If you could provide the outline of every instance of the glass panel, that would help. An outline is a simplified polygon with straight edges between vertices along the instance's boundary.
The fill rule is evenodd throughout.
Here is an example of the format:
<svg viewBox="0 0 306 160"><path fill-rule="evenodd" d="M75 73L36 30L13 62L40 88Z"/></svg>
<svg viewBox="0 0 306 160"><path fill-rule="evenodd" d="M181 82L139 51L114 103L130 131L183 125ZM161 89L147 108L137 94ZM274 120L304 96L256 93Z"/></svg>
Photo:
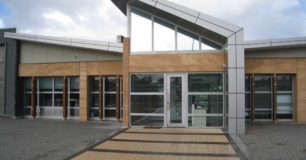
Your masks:
<svg viewBox="0 0 306 160"><path fill-rule="evenodd" d="M115 77L109 77L105 78L105 91L108 92L116 92L116 90L117 78Z"/></svg>
<svg viewBox="0 0 306 160"><path fill-rule="evenodd" d="M131 122L132 126L147 126L156 127L160 127L164 125L164 119L163 117L149 116L131 116Z"/></svg>
<svg viewBox="0 0 306 160"><path fill-rule="evenodd" d="M189 92L223 92L223 78L222 74L189 74L188 79Z"/></svg>
<svg viewBox="0 0 306 160"><path fill-rule="evenodd" d="M277 78L277 91L290 91L291 93L292 89L292 76L288 75L278 75Z"/></svg>
<svg viewBox="0 0 306 160"><path fill-rule="evenodd" d="M51 92L54 90L52 89L53 83L52 78L39 78L39 91L42 92Z"/></svg>
<svg viewBox="0 0 306 160"><path fill-rule="evenodd" d="M31 108L24 108L24 115L31 115Z"/></svg>
<svg viewBox="0 0 306 160"><path fill-rule="evenodd" d="M70 102L69 106L72 107L79 107L79 94L70 94L70 97L69 104Z"/></svg>
<svg viewBox="0 0 306 160"><path fill-rule="evenodd" d="M201 115L210 114L222 114L223 112L223 96L221 95L190 95L189 98L189 105L188 112L192 114L203 114Z"/></svg>
<svg viewBox="0 0 306 160"><path fill-rule="evenodd" d="M209 116L208 117L202 116L191 116L193 117L188 117L188 126L191 127L197 127L201 128L210 127L222 127L223 125L223 117L219 117Z"/></svg>
<svg viewBox="0 0 306 160"><path fill-rule="evenodd" d="M255 119L266 119L271 120L272 118L272 111L268 110L266 111L255 111Z"/></svg>
<svg viewBox="0 0 306 160"><path fill-rule="evenodd" d="M109 118L113 118L116 117L116 110L107 110L106 108L105 113L105 117Z"/></svg>
<svg viewBox="0 0 306 160"><path fill-rule="evenodd" d="M251 96L250 98L251 94L247 93L245 95L245 117L246 119L250 119L251 117L250 118L251 110L251 106L250 108L251 104Z"/></svg>
<svg viewBox="0 0 306 160"><path fill-rule="evenodd" d="M62 107L62 96L64 95L60 94L54 94L54 106L57 107Z"/></svg>
<svg viewBox="0 0 306 160"><path fill-rule="evenodd" d="M70 109L70 116L73 117L79 117L79 109L75 109L74 107L74 109Z"/></svg>
<svg viewBox="0 0 306 160"><path fill-rule="evenodd" d="M292 108L293 104L292 99L292 94L277 94L277 118L280 119L292 119L293 115L292 117L292 111L293 113Z"/></svg>
<svg viewBox="0 0 306 160"><path fill-rule="evenodd" d="M90 91L93 92L98 92L99 90L99 83L100 77L90 77Z"/></svg>
<svg viewBox="0 0 306 160"><path fill-rule="evenodd" d="M39 106L44 107L48 106L52 106L52 94L40 94L39 97Z"/></svg>
<svg viewBox="0 0 306 160"><path fill-rule="evenodd" d="M177 37L177 49L180 50L184 50L188 51L199 50L199 37L196 35L180 28L178 28Z"/></svg>
<svg viewBox="0 0 306 160"><path fill-rule="evenodd" d="M175 30L174 25L168 23L164 21L157 18L154 18L154 51L174 51L175 49Z"/></svg>
<svg viewBox="0 0 306 160"><path fill-rule="evenodd" d="M163 113L164 111L164 96L162 95L132 95L131 98L131 113Z"/></svg>
<svg viewBox="0 0 306 160"><path fill-rule="evenodd" d="M70 80L70 91L73 92L79 92L79 77L71 77Z"/></svg>
<svg viewBox="0 0 306 160"><path fill-rule="evenodd" d="M170 123L182 123L182 78L180 77L170 77Z"/></svg>
<svg viewBox="0 0 306 160"><path fill-rule="evenodd" d="M97 109L90 109L89 112L89 116L92 117L99 117L99 110Z"/></svg>
<svg viewBox="0 0 306 160"><path fill-rule="evenodd" d="M99 94L91 94L90 101L90 108L98 108L99 106Z"/></svg>
<svg viewBox="0 0 306 160"><path fill-rule="evenodd" d="M105 108L116 108L116 94L105 94Z"/></svg>
<svg viewBox="0 0 306 160"><path fill-rule="evenodd" d="M162 74L135 74L131 76L131 92L163 92L164 90L164 75Z"/></svg>
<svg viewBox="0 0 306 160"><path fill-rule="evenodd" d="M29 93L25 93L24 96L24 106L31 106L31 94Z"/></svg>
<svg viewBox="0 0 306 160"><path fill-rule="evenodd" d="M265 75L256 75L255 78L255 89L256 93L258 91L271 91L272 89L271 87L272 83L271 85L272 81L272 77L268 75L269 76Z"/></svg>
<svg viewBox="0 0 306 160"><path fill-rule="evenodd" d="M215 50L219 49L218 50L222 49L222 46L219 45L204 38L201 38L201 50Z"/></svg>
<svg viewBox="0 0 306 160"><path fill-rule="evenodd" d="M151 16L141 12L134 9L132 9L131 18L131 50L132 52L147 51L152 51L152 25Z"/></svg>
<svg viewBox="0 0 306 160"><path fill-rule="evenodd" d="M258 109L271 109L272 107L272 94L270 93L266 93L268 94L255 94L255 108Z"/></svg>
<svg viewBox="0 0 306 160"><path fill-rule="evenodd" d="M27 92L31 92L31 83L32 79L30 78L24 78L24 91Z"/></svg>
<svg viewBox="0 0 306 160"><path fill-rule="evenodd" d="M58 77L54 78L54 88L56 92L62 92L63 90L63 78L61 77Z"/></svg>
<svg viewBox="0 0 306 160"><path fill-rule="evenodd" d="M250 92L251 90L251 77L248 75L246 75L245 78L245 90L246 92Z"/></svg>

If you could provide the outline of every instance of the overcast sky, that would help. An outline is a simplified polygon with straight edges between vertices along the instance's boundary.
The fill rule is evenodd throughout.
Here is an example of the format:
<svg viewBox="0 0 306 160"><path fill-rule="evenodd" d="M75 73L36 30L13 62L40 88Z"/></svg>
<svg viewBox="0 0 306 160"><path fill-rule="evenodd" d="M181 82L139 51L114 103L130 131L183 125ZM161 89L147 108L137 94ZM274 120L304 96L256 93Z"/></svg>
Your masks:
<svg viewBox="0 0 306 160"><path fill-rule="evenodd" d="M110 0L0 0L0 28L9 27L16 27L18 33L25 33L45 35L71 37L107 41L115 41L117 35L126 35L126 17L114 6ZM172 0L172 1L235 24L245 28L245 39L249 40L275 38L281 38L299 36L306 36L306 0Z"/></svg>

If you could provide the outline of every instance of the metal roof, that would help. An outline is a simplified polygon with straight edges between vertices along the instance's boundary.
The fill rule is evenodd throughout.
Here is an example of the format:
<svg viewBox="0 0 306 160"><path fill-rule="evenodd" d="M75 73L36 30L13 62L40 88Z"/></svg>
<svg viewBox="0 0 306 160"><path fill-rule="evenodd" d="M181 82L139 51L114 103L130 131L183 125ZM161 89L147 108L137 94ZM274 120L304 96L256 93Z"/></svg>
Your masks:
<svg viewBox="0 0 306 160"><path fill-rule="evenodd" d="M24 41L28 41L32 42L49 44L56 45L73 47L80 48L97 50L118 53L122 53L123 51L123 44L121 43L106 42L100 41L86 40L69 38L57 37L47 36L37 35L25 34L17 33L5 32L3 37Z"/></svg>

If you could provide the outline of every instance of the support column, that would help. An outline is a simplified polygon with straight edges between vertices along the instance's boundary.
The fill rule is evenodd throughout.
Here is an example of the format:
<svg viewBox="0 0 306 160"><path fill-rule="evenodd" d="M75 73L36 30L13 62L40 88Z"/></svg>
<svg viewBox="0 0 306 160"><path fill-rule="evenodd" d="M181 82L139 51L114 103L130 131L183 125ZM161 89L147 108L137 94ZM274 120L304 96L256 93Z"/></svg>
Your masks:
<svg viewBox="0 0 306 160"><path fill-rule="evenodd" d="M228 37L228 132L232 134L245 134L245 70L244 47L244 40L243 29Z"/></svg>
<svg viewBox="0 0 306 160"><path fill-rule="evenodd" d="M275 73L273 76L273 90L272 95L273 93L272 97L273 101L272 108L272 114L273 122L276 123L277 117L276 113L277 109L277 94L276 96L277 89L277 81Z"/></svg>
<svg viewBox="0 0 306 160"><path fill-rule="evenodd" d="M32 92L31 97L31 113L33 118L36 118L37 112L36 108L37 104L36 105L37 101L37 97L36 90L37 86L36 79L35 77L32 77L31 84L31 88Z"/></svg>
<svg viewBox="0 0 306 160"><path fill-rule="evenodd" d="M296 115L296 119L298 123L306 123L306 82L306 59L297 59L297 66L296 85Z"/></svg>
<svg viewBox="0 0 306 160"><path fill-rule="evenodd" d="M122 70L123 76L123 121L124 125L128 127L130 124L129 125L130 119L129 102L129 68L129 64L130 46L130 39L128 38L124 38L123 44L124 42L123 53L123 66Z"/></svg>
<svg viewBox="0 0 306 160"><path fill-rule="evenodd" d="M103 114L103 93L104 95L103 90L103 80L101 75L99 78L99 117L102 122L102 120L104 115Z"/></svg>
<svg viewBox="0 0 306 160"><path fill-rule="evenodd" d="M68 100L67 87L68 89L67 82L67 78L68 77L64 76L63 81L63 94L62 96L63 102L62 106L63 104L63 118L66 120L68 116Z"/></svg>
<svg viewBox="0 0 306 160"><path fill-rule="evenodd" d="M87 63L85 62L80 62L80 120L83 121L87 121L88 119L88 84L87 67Z"/></svg>
<svg viewBox="0 0 306 160"><path fill-rule="evenodd" d="M255 120L256 113L255 110L255 78L254 74L252 74L251 83L252 88L251 89L251 121L254 122Z"/></svg>

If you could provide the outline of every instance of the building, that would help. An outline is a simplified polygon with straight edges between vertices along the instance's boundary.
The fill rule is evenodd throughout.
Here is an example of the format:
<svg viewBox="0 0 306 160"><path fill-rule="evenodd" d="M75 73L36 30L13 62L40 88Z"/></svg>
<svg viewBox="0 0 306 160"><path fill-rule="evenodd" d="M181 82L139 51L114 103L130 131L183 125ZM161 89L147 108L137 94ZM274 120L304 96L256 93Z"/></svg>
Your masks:
<svg viewBox="0 0 306 160"><path fill-rule="evenodd" d="M0 115L19 117L28 117L91 120L122 120L126 126L169 127L214 127L221 128L230 133L244 134L246 121L293 121L306 124L306 37L252 41L245 41L243 28L165 0L112 0L115 5L125 14L128 20L128 32L127 37L118 37L118 43L92 41L15 33L14 29L0 31L4 36L0 39L1 57L5 56L5 61L1 60L0 89L4 96L0 97L1 106Z"/></svg>

